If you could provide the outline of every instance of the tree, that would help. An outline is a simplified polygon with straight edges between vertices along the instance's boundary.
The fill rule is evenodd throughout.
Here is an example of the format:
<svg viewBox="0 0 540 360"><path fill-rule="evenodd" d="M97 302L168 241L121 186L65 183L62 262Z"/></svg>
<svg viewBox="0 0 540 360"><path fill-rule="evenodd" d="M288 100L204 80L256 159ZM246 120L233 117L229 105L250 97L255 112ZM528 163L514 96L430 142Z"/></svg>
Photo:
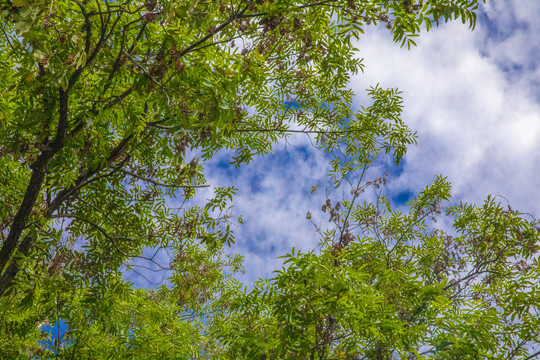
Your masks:
<svg viewBox="0 0 540 360"><path fill-rule="evenodd" d="M235 188L214 188L215 196L203 207L191 203L198 187L205 186L204 161L222 149L234 149L235 155L230 161L237 166L249 163L254 156L269 154L274 143L294 132L313 134L316 146L336 156L331 175L337 186L374 162L379 154L391 152L397 162L416 138L400 119L401 101L398 91L371 87L372 104L355 113L351 112L352 93L346 88L350 74L363 69L352 42L371 24L384 24L402 46L412 46L420 28L459 18L473 27L478 0L376 1L222 1L218 0L146 1L13 0L2 2L0 73L3 80L0 113L0 237L0 321L1 353L7 357L116 358L161 358L226 357L245 347L243 340L230 335L231 328L249 332L252 340L265 335L248 329L254 314L249 300L265 309L257 324L268 325L273 339L260 354L290 356L288 337L303 329L275 318L275 310L286 294L299 292L290 286L299 265L291 266L266 287L268 293L261 299L256 292L246 297L238 293L239 286L229 274L241 268L241 258L224 256L224 245L232 243L230 204ZM411 254L399 240L390 252L385 241L355 239L346 220L339 236L317 255L293 255L290 263L301 262L335 287L328 291L341 293L349 278L333 283L345 270L361 278L365 277L352 257L340 259L337 254L355 254L346 250L372 246L398 268L411 270L415 261L434 262L438 236L432 236L431 258ZM344 340L317 337L336 315L325 309L309 316L316 340L306 337L300 351L323 358L338 348L348 356L356 351ZM401 324L390 314L397 305L384 297L388 322L384 331L373 326L371 347L382 355L391 351L386 335L409 341L409 348L429 342L414 325L409 336L388 330ZM449 294L455 288L438 279L425 287L412 278L412 272L387 281L408 284L409 301L417 289L427 292L417 305L421 308L411 321L440 321L426 312L436 292ZM170 286L154 290L136 289L121 276L125 269L168 270ZM61 319L70 326L67 334L50 346L42 346L42 325ZM397 216L389 231L407 233L419 223ZM457 349L454 338L436 343L438 352ZM171 254L165 263L147 252ZM315 266L335 263L325 274ZM351 203L345 207L351 214L362 213ZM526 335L514 354L525 351ZM168 206L169 199L178 199L179 209ZM516 229L530 229L530 225L517 221ZM293 307L280 315L294 319ZM326 205L337 222L335 207ZM431 198L444 197L441 188ZM415 211L427 208L420 202Z"/></svg>
<svg viewBox="0 0 540 360"><path fill-rule="evenodd" d="M392 209L389 202L379 190L387 181L384 177L369 181L359 176L349 198L337 202L327 199L321 210L328 213L332 227L321 233L320 253L294 251L284 256L285 266L273 278L259 281L251 292L238 295L225 311L213 318L212 329L226 349L224 359L531 359L540 357L540 262L540 227L538 221L500 204L489 198L480 206L461 203L447 208L444 215L454 219L454 236L435 228L434 221L442 216L443 205L450 197L450 185L442 176L409 202L409 211L404 213ZM358 203L359 195L372 187L379 195L376 203Z"/></svg>

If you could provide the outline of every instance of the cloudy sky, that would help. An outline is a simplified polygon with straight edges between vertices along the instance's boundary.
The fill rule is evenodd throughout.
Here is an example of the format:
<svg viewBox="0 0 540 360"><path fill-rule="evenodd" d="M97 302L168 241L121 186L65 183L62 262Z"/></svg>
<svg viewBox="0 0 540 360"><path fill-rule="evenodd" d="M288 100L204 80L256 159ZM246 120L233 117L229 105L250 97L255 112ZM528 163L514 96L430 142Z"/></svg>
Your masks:
<svg viewBox="0 0 540 360"><path fill-rule="evenodd" d="M423 34L416 40L418 47L407 50L392 42L391 34L383 27L368 27L358 43L359 57L364 58L365 72L353 78L350 85L356 94L355 108L369 104L365 89L378 83L385 88L397 88L403 92L404 106L403 120L418 134L418 145L410 148L398 171L394 170L386 190L394 202L403 202L432 182L437 174L446 175L453 185L453 202L481 203L489 194L504 196L514 209L540 216L540 35L540 0L499 0L481 7L475 31L457 21ZM237 242L229 251L244 254L246 274L238 277L248 285L259 278L271 276L273 271L282 265L277 257L289 252L293 247L307 251L316 248L319 238L311 223L306 220L307 211L313 212L316 222L324 223L320 208L325 198L323 190L310 195L311 185L326 183L329 159L313 148L305 135L298 134L276 147L273 155L257 159L248 166L236 169L227 165L231 153L222 153L207 164L207 181L214 186L236 186L239 190L234 202L234 212L244 216L244 225L235 230ZM204 189L201 196L211 196Z"/></svg>

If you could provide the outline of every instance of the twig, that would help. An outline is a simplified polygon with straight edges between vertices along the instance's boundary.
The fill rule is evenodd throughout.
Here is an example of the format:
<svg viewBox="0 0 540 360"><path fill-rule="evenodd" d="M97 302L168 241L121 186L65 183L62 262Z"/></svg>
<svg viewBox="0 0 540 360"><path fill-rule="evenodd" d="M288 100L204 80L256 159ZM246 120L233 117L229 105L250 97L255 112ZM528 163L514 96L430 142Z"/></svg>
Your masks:
<svg viewBox="0 0 540 360"><path fill-rule="evenodd" d="M138 258L149 261L161 268L163 270L169 270L169 268L165 268L155 261L150 258L140 255L132 255L124 253L118 246L115 239L132 240L131 238L123 237L114 237L108 234L106 230L99 225L93 221L79 215L71 213L57 213L59 214L52 215L50 219L59 218L67 218L76 219L86 223L90 225L104 235L107 239L111 241L118 253L125 257L132 258Z"/></svg>
<svg viewBox="0 0 540 360"><path fill-rule="evenodd" d="M235 14L222 24L217 27L214 31L192 44L182 51L178 55L180 58L184 56L205 42L216 34L223 30L225 28L233 21L237 19L242 16L244 12L248 10L249 6L245 6L244 9L239 12L240 13Z"/></svg>
<svg viewBox="0 0 540 360"><path fill-rule="evenodd" d="M540 350L530 355L523 360L529 360L535 357L540 356Z"/></svg>
<svg viewBox="0 0 540 360"><path fill-rule="evenodd" d="M14 49L14 47L3 26L0 26L1 30L2 28L2 32L3 32L6 39L12 50Z"/></svg>
<svg viewBox="0 0 540 360"><path fill-rule="evenodd" d="M166 187L187 188L203 188L211 186L208 184L195 185L191 185L183 184L185 185L175 184L171 184L161 183L152 179L144 177L127 170L121 169L118 171L133 177L149 183L153 184L157 186Z"/></svg>

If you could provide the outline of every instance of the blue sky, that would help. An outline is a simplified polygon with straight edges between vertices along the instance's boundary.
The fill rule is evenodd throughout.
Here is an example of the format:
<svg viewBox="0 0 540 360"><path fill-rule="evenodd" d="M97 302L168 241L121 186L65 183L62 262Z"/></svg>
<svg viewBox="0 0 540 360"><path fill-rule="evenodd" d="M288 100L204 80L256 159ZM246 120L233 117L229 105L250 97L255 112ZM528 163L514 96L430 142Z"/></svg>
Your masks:
<svg viewBox="0 0 540 360"><path fill-rule="evenodd" d="M405 110L402 118L418 135L418 145L410 148L404 162L397 171L392 171L392 178L387 189L396 201L404 201L433 181L437 174L446 175L453 185L454 201L481 202L490 194L505 196L514 209L540 215L540 66L540 0L499 0L482 6L475 31L457 21L425 33L416 41L418 46L409 51L392 42L391 34L383 28L367 27L357 46L366 66L364 74L353 77L350 86L356 94L354 107L368 104L365 89L378 83L383 87L396 87L403 92ZM294 247L309 250L316 246L319 239L311 224L305 219L306 211L316 213L324 200L324 192L308 195L312 185L324 183L328 159L310 147L309 139L304 135L294 135L285 143L277 145L275 153L236 170L222 165L229 161L229 154L224 153L208 164L207 179L214 186L235 185L239 191L234 203L234 212L243 215L245 224L236 230L236 243L231 250L245 255L246 274L239 278L248 284L260 277L267 276L282 263L276 258ZM324 220L315 214L315 220L324 224Z"/></svg>

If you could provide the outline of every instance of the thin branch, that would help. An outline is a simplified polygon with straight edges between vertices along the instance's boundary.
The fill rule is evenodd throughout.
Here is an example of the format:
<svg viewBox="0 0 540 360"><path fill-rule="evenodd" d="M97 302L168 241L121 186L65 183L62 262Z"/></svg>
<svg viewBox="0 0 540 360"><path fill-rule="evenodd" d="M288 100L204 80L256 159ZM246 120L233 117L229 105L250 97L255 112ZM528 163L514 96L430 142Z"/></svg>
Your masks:
<svg viewBox="0 0 540 360"><path fill-rule="evenodd" d="M171 130L175 128L172 126L161 125L159 124L149 123L148 125L152 127L154 127L160 129L167 130Z"/></svg>
<svg viewBox="0 0 540 360"><path fill-rule="evenodd" d="M12 50L14 49L14 47L10 39L3 26L0 26L5 37Z"/></svg>
<svg viewBox="0 0 540 360"><path fill-rule="evenodd" d="M136 264L129 264L129 266L142 268L153 272L160 272L164 271L171 270L170 268L154 269L147 266Z"/></svg>
<svg viewBox="0 0 540 360"><path fill-rule="evenodd" d="M265 132L290 133L316 134L333 135L345 135L353 133L359 133L365 130L360 129L356 130L345 130L341 131L327 130L303 130L281 129L270 129L262 128L258 129L252 128L254 129L233 129L230 131L240 133L244 132L248 133ZM168 130L174 129L174 126L161 125L152 123L148 125L154 127L161 129Z"/></svg>
<svg viewBox="0 0 540 360"><path fill-rule="evenodd" d="M118 23L121 18L119 15L112 25L110 31L106 36L106 29L103 27L99 38L94 48L87 57L85 64L79 68L74 71L70 77L68 83L68 90L72 88L77 81L80 76L83 72L92 62L96 57L104 44L112 34L114 29ZM88 16L84 7L78 0L71 0L78 4L85 19L85 26L86 36L85 53L89 54L91 43L91 25ZM108 19L106 25L108 24Z"/></svg>
<svg viewBox="0 0 540 360"><path fill-rule="evenodd" d="M77 200L83 203L87 206L92 208L98 212L99 213L108 217L103 210L88 202L81 197L80 198L78 195ZM111 220L109 217L108 220Z"/></svg>
<svg viewBox="0 0 540 360"><path fill-rule="evenodd" d="M139 12L145 7L143 6L131 11L128 10L123 7L118 7L118 9L117 10L97 11L93 11L89 13L88 12L88 16L94 16L99 15L101 16L107 14L122 13L131 14L129 15L134 14ZM160 13L155 13L158 14Z"/></svg>
<svg viewBox="0 0 540 360"><path fill-rule="evenodd" d="M179 57L183 57L184 56L190 52L195 50L198 46L202 44L215 35L224 29L233 21L239 18L244 12L248 10L249 6L245 6L244 9L230 17L229 19L222 24L217 27L214 31L192 44L185 49L179 53Z"/></svg>
<svg viewBox="0 0 540 360"><path fill-rule="evenodd" d="M122 237L114 237L107 233L107 231L95 222L82 216L76 214L70 213L59 213L51 216L50 219L61 218L68 218L75 219L79 220L88 224L97 230L106 238L110 240L117 252L123 256L129 258L138 258L149 261L161 268L163 270L169 270L169 268L165 268L155 261L147 257L140 255L132 255L124 253L118 246L116 242L117 239L128 240L133 240L132 238Z"/></svg>
<svg viewBox="0 0 540 360"><path fill-rule="evenodd" d="M296 7L296 10L317 6L324 5L332 2L336 2L338 0L324 0L326 1L321 1L316 3L308 4L301 5ZM239 16L239 18L249 18L258 17L270 14L266 12L263 13L258 13L243 15Z"/></svg>
<svg viewBox="0 0 540 360"><path fill-rule="evenodd" d="M165 86L157 80L140 64L134 59L133 59L129 53L124 50L123 51L123 52L133 64L141 70L144 75L151 79L154 83L158 85L160 89L166 97L167 99L167 104L170 106L171 101L166 91L165 90Z"/></svg>
<svg viewBox="0 0 540 360"><path fill-rule="evenodd" d="M430 353L434 354L436 353L436 349L434 346L433 348L426 350L418 354L421 355L425 355Z"/></svg>
<svg viewBox="0 0 540 360"><path fill-rule="evenodd" d="M482 270L478 269L475 271L470 273L464 277L458 280L452 281L449 285L445 286L442 290L445 291L462 283L463 282L468 280L478 275L481 275L485 273L490 273L501 274L498 272L487 269L488 270ZM487 264L488 263L484 263L483 265Z"/></svg>
<svg viewBox="0 0 540 360"><path fill-rule="evenodd" d="M127 271L132 271L136 273L138 275L145 279L149 284L153 285L157 285L162 284L165 279L166 281L166 278L161 278L163 279L158 282L154 282L149 280L147 277L136 270L134 269L130 269Z"/></svg>
<svg viewBox="0 0 540 360"><path fill-rule="evenodd" d="M529 336L528 336L524 339L522 341L518 346L514 348L512 352L505 358L508 359L508 360L513 359L518 350L523 347L524 344L530 339L531 335L530 333Z"/></svg>
<svg viewBox="0 0 540 360"><path fill-rule="evenodd" d="M393 252L402 241L404 238L406 233L412 231L413 227L418 225L423 221L429 216L433 213L429 211L424 214L424 215L419 218L418 218L405 229L403 230L401 235L400 237L389 251L387 257L387 263L389 263L391 259L390 258Z"/></svg>
<svg viewBox="0 0 540 360"><path fill-rule="evenodd" d="M484 273L491 273L500 274L499 272L490 270L489 269L485 270L481 269L487 265L497 262L500 258L503 253L506 249L506 247L499 251L496 258L488 261L485 261L475 266L474 267L466 276L450 284L443 288L443 292L450 288L463 282L475 276L480 275Z"/></svg>
<svg viewBox="0 0 540 360"><path fill-rule="evenodd" d="M129 154L125 159L124 159L116 166L110 171L108 173L102 174L86 180L82 183L80 183L77 187L72 193L72 194L76 192L78 190L86 186L91 183L96 181L100 179L108 177L112 175L125 165L130 158Z"/></svg>
<svg viewBox="0 0 540 360"><path fill-rule="evenodd" d="M152 179L144 177L127 170L120 169L119 172L121 172L130 176L155 185L158 186L165 187L186 188L203 188L211 186L209 184L195 185L191 185L171 184L161 183Z"/></svg>
<svg viewBox="0 0 540 360"><path fill-rule="evenodd" d="M340 235L338 239L338 240L341 244L343 236L348 224L348 221L352 212L357 196L353 195L353 198L350 204L346 215L344 219L343 220L343 225L340 230ZM365 166L364 167L357 183L356 190L355 188L356 192L360 187L360 184L362 181L369 167L369 164Z"/></svg>
<svg viewBox="0 0 540 360"><path fill-rule="evenodd" d="M540 356L540 350L530 355L523 360L529 360L538 356Z"/></svg>
<svg viewBox="0 0 540 360"><path fill-rule="evenodd" d="M319 130L302 130L280 129L266 129L236 129L232 131L237 132L272 132L289 133L293 133L316 134L325 134L344 135L352 133L360 132L364 131L360 129L356 130L331 131Z"/></svg>
<svg viewBox="0 0 540 360"><path fill-rule="evenodd" d="M116 72L119 70L123 63L123 53L125 44L126 36L126 28L125 26L122 32L122 40L120 45L120 49L114 63L113 63L111 71L108 76L103 90L103 94L105 94L112 83L112 80Z"/></svg>
<svg viewBox="0 0 540 360"><path fill-rule="evenodd" d="M87 169L85 172L81 173L73 185L60 191L52 201L47 211L47 215L49 216L56 211L59 207L66 199L74 194L79 189L96 180L96 178L90 179L90 177L100 172L105 166L101 165L93 169ZM109 166L123 154L127 146L127 144L134 135L129 135L120 142L113 150L107 160ZM107 174L101 175L97 178L108 176L118 169L118 165L114 170ZM121 167L128 159L127 157L121 164Z"/></svg>
<svg viewBox="0 0 540 360"><path fill-rule="evenodd" d="M104 17L101 9L101 5L99 0L96 1L97 8L98 7L100 20L102 35L103 33L103 29L106 27ZM110 19L110 15L108 13L107 16L107 25ZM90 13L88 16L90 17Z"/></svg>
<svg viewBox="0 0 540 360"><path fill-rule="evenodd" d="M104 106L104 110L108 109L120 103L121 102L134 91L133 87L130 87L121 94L117 96L114 96L114 100L112 100Z"/></svg>
<svg viewBox="0 0 540 360"><path fill-rule="evenodd" d="M240 35L227 39L210 43L193 49L192 51L196 51L201 50L208 47L230 42L243 37L243 35Z"/></svg>

